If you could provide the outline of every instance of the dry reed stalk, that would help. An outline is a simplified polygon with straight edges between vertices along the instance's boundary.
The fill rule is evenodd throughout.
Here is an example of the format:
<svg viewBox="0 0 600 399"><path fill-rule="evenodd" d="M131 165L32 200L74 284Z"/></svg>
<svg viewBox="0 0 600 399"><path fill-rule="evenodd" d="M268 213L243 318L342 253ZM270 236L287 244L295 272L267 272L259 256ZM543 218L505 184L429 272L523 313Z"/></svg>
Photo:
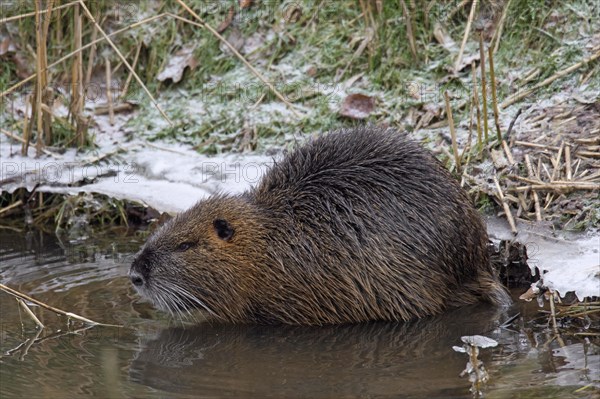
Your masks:
<svg viewBox="0 0 600 399"><path fill-rule="evenodd" d="M17 298L16 299L18 303L21 307L33 320L38 326L42 330L45 326L24 302L21 298Z"/></svg>
<svg viewBox="0 0 600 399"><path fill-rule="evenodd" d="M34 16L36 15L36 11L32 11L34 12L31 12L14 16L0 19L0 25L9 22L25 18ZM78 1L75 1L54 7L52 10L53 12L56 11L78 4ZM40 14L44 14L50 11L46 10L42 10L41 9Z"/></svg>
<svg viewBox="0 0 600 399"><path fill-rule="evenodd" d="M406 4L405 0L401 0L401 3L405 20L406 20L407 34L409 41L411 52L415 60L417 59L417 55L416 44L413 29L413 22L411 14Z"/></svg>
<svg viewBox="0 0 600 399"><path fill-rule="evenodd" d="M104 31L97 22L83 1L84 0L78 0L81 6L88 19L95 25L100 33L105 39L113 49L118 56L125 65L129 71L133 74L136 80L140 85L153 104L166 121L172 126L174 125L173 123L160 106L154 97L150 92L125 58L119 49Z"/></svg>
<svg viewBox="0 0 600 399"><path fill-rule="evenodd" d="M522 141L518 140L514 142L515 145L519 145L528 147L544 149L545 150L549 150L558 151L560 147L546 145L544 144L534 143Z"/></svg>
<svg viewBox="0 0 600 399"><path fill-rule="evenodd" d="M33 125L33 120L35 117L37 134L36 143L36 156L40 156L42 152L44 136L43 135L43 121L41 108L42 102L42 93L45 91L47 82L47 74L43 74L44 60L47 55L46 53L45 38L43 34L43 25L40 12L42 9L42 0L36 0L35 3L36 13L35 18L36 40L36 67L37 79L35 89L36 89L34 101L35 107L34 106L35 112L32 112L32 121L31 125Z"/></svg>
<svg viewBox="0 0 600 399"><path fill-rule="evenodd" d="M579 157L596 158L600 158L600 152L586 151L578 151L576 152Z"/></svg>
<svg viewBox="0 0 600 399"><path fill-rule="evenodd" d="M174 14L168 14L175 18L205 28L220 41L261 81L286 105L297 118L301 117L300 115L293 106L273 85L273 84L266 80L259 71L255 68L239 53L235 47L213 28L209 25L185 3L181 0L176 0L180 5L198 21L198 24Z"/></svg>
<svg viewBox="0 0 600 399"><path fill-rule="evenodd" d="M596 190L600 190L600 183L598 183L583 181L576 182L572 181L555 181L550 183L536 184L531 184L530 186L520 187L512 187L508 190L519 192L528 190L532 189L533 190L554 191L559 192L577 190L589 190L591 191Z"/></svg>
<svg viewBox="0 0 600 399"><path fill-rule="evenodd" d="M503 31L503 29L509 8L512 0L508 0L503 10L500 21L499 22L498 27L492 39L493 44L494 42L493 53L497 52Z"/></svg>
<svg viewBox="0 0 600 399"><path fill-rule="evenodd" d="M112 84L111 69L110 61L108 57L105 57L105 64L106 86L106 92L107 104L109 116L109 122L112 127L115 123L114 118L114 113L112 95L111 89Z"/></svg>
<svg viewBox="0 0 600 399"><path fill-rule="evenodd" d="M571 160L571 156L570 145L567 144L565 147L565 157L566 175L566 179L569 181L573 180L572 179L572 173Z"/></svg>
<svg viewBox="0 0 600 399"><path fill-rule="evenodd" d="M115 31L108 34L108 38L119 34L166 16L172 16L168 13L161 13L161 14L150 17ZM103 37L81 47L80 49L73 51L67 54L51 64L47 66L46 70L55 66L65 61L80 52L102 41L107 39ZM0 93L0 98L4 97L30 81L35 79L37 75L35 73Z"/></svg>
<svg viewBox="0 0 600 399"><path fill-rule="evenodd" d="M86 131L80 127L83 121L84 95L83 80L83 51L78 51L71 66L71 73L72 83L70 112L73 125L76 127L76 140L80 148L84 146L86 142ZM82 18L80 5L79 4L74 7L74 46L76 50L80 50L82 46Z"/></svg>
<svg viewBox="0 0 600 399"><path fill-rule="evenodd" d="M497 95L495 75L494 69L493 52L491 47L488 47L488 59L490 71L490 76L492 95L492 103L493 107L494 119L497 135L498 142L502 142L502 138L499 121L499 113L497 101Z"/></svg>
<svg viewBox="0 0 600 399"><path fill-rule="evenodd" d="M457 173L460 174L462 173L461 168L461 164L460 157L458 152L457 139L454 124L451 106L448 93L446 90L444 93L447 117L449 125L451 135L452 139L452 145L456 168Z"/></svg>
<svg viewBox="0 0 600 399"><path fill-rule="evenodd" d="M507 140L502 140L501 143L504 151L506 155L508 161L510 165L514 165L515 163L514 158L512 155L512 154L511 150L506 141Z"/></svg>
<svg viewBox="0 0 600 399"><path fill-rule="evenodd" d="M479 99L477 87L477 79L476 72L475 63L472 63L471 66L472 70L473 92L473 99L476 110L477 120L476 128L477 130L477 143L479 148L483 147L482 146L482 141L481 118L481 113L479 105Z"/></svg>
<svg viewBox="0 0 600 399"><path fill-rule="evenodd" d="M454 15L462 9L470 0L462 0L456 7L449 12L447 18L446 16L446 20L448 20L452 19ZM433 3L437 2L437 0L435 0L431 3ZM429 7L430 8L433 6Z"/></svg>
<svg viewBox="0 0 600 399"><path fill-rule="evenodd" d="M510 135L516 122L516 121L522 112L522 108L519 108L517 112L511 121L508 127L505 138L510 139Z"/></svg>
<svg viewBox="0 0 600 399"><path fill-rule="evenodd" d="M11 288L5 285L0 283L0 290L1 290L15 297L35 304L41 307L60 315L66 316L69 318L75 319L88 324L106 326L121 327L117 325L106 324L97 322L78 315L70 312L67 312L49 305Z"/></svg>
<svg viewBox="0 0 600 399"><path fill-rule="evenodd" d="M132 77L133 77L131 72L130 72L123 87L123 89L120 94L120 98L122 98L126 97L128 92ZM141 40L137 47L136 51L132 65L134 71L136 67L139 59L139 57L143 43Z"/></svg>
<svg viewBox="0 0 600 399"><path fill-rule="evenodd" d="M541 214L541 210L539 201L539 197L536 190L532 190L532 194L534 202L535 212L537 221L541 221L542 219ZM529 155L530 154L526 154L525 157L526 166L528 174L529 177L532 178L536 177L534 173Z"/></svg>
<svg viewBox="0 0 600 399"><path fill-rule="evenodd" d="M0 215L9 211L10 210L15 208L23 204L22 200L17 200L17 201L1 209L0 210Z"/></svg>
<svg viewBox="0 0 600 399"><path fill-rule="evenodd" d="M85 89L84 94L85 98L88 98L89 94L88 90L90 86L93 69L96 53L96 46L97 45L93 44L90 49L89 53L85 77ZM98 34L98 30L95 25L92 33L91 42L94 43L97 39Z"/></svg>
<svg viewBox="0 0 600 399"><path fill-rule="evenodd" d="M483 33L481 30L479 33L479 40L480 62L481 74L482 96L482 103L483 125L484 139L487 144L488 141L488 120L487 97L487 89L485 67L485 54L483 40Z"/></svg>
<svg viewBox="0 0 600 399"><path fill-rule="evenodd" d="M478 4L478 0L473 0L470 12L465 30L461 44L460 50L454 65L454 71L458 72L458 69L460 65L464 51L465 46L469 36L476 9Z"/></svg>
<svg viewBox="0 0 600 399"><path fill-rule="evenodd" d="M556 180L556 178L560 176L561 162L562 154L564 146L564 141L562 141L555 162L552 158L554 168L553 169L550 181L552 182Z"/></svg>
<svg viewBox="0 0 600 399"><path fill-rule="evenodd" d="M500 106L503 109L528 96L540 88L548 85L558 79L569 74L570 73L589 63L594 61L600 57L600 48L596 53L571 66L564 69L556 73L550 77L528 89L521 92L515 94L504 101Z"/></svg>
<svg viewBox="0 0 600 399"><path fill-rule="evenodd" d="M512 233L516 235L518 231L516 227L514 219L509 206L499 184L497 177L494 174L493 179L497 190L498 198L501 200L503 208L505 212L506 217L511 228Z"/></svg>
<svg viewBox="0 0 600 399"><path fill-rule="evenodd" d="M26 140L5 130L0 128L0 132L8 137L21 143L24 144L26 143ZM54 153L46 149L42 149L42 152L53 157L57 159L61 159L62 157L63 156Z"/></svg>

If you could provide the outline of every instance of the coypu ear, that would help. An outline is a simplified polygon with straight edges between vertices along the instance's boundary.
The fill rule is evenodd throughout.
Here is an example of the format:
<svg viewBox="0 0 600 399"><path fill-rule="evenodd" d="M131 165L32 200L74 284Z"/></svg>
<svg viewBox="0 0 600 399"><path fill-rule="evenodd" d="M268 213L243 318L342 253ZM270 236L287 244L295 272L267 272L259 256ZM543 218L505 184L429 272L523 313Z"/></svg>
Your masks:
<svg viewBox="0 0 600 399"><path fill-rule="evenodd" d="M228 221L221 219L215 219L213 222L213 226L219 238L225 241L229 241L232 237L234 233L234 230L228 222Z"/></svg>

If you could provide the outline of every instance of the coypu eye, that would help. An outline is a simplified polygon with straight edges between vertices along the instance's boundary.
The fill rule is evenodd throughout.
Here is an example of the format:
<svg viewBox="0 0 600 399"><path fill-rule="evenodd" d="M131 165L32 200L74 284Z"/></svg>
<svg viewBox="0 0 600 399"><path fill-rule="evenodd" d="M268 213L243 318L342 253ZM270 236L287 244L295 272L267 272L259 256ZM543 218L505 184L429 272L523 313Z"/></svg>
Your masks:
<svg viewBox="0 0 600 399"><path fill-rule="evenodd" d="M220 219L215 219L213 222L213 226L219 238L225 241L229 241L233 235L234 234L234 230L226 220Z"/></svg>
<svg viewBox="0 0 600 399"><path fill-rule="evenodd" d="M180 244L179 244L177 248L180 251L185 251L195 246L197 244L194 242L184 242Z"/></svg>

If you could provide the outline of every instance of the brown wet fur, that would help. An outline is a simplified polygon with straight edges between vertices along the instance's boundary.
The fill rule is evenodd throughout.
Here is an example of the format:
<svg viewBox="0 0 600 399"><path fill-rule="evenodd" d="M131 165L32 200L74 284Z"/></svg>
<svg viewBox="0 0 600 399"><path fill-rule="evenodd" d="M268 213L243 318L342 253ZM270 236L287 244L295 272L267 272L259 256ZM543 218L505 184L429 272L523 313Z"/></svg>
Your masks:
<svg viewBox="0 0 600 399"><path fill-rule="evenodd" d="M132 272L144 279L138 290L162 308L176 313L199 307L218 319L239 323L331 324L376 320L401 321L440 313L448 308L483 301L505 306L511 299L496 277L488 255L488 238L484 223L459 184L432 155L396 131L368 127L334 132L313 139L289 154L271 169L257 187L239 196L218 195L202 201L173 219L151 236L132 265Z"/></svg>

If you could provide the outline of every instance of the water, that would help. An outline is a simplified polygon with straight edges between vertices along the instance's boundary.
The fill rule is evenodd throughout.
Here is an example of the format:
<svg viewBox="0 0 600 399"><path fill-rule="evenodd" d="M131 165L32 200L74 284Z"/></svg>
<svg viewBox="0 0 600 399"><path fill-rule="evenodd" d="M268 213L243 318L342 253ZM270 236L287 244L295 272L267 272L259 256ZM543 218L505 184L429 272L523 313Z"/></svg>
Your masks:
<svg viewBox="0 0 600 399"><path fill-rule="evenodd" d="M76 332L77 324L68 326L64 318L33 306L34 311L47 327L40 332L9 295L0 292L0 398L78 398L89 395L105 398L261 397L360 398L474 398L468 377L459 377L468 360L466 354L453 351L452 345L461 345L460 336L482 334L499 341L498 347L481 350L480 358L491 378L480 390L485 398L600 398L600 351L597 337L568 335L555 338L535 304L499 311L485 305L472 306L411 323L375 323L329 327L239 326L205 323L191 327L170 319L141 301L125 277L131 258L143 240L138 238L108 235L79 243L65 243L52 236L37 232L27 234L0 229L0 274L2 283L50 304L95 320L125 327L96 327ZM500 324L519 311L522 315L508 328L499 328Z"/></svg>

